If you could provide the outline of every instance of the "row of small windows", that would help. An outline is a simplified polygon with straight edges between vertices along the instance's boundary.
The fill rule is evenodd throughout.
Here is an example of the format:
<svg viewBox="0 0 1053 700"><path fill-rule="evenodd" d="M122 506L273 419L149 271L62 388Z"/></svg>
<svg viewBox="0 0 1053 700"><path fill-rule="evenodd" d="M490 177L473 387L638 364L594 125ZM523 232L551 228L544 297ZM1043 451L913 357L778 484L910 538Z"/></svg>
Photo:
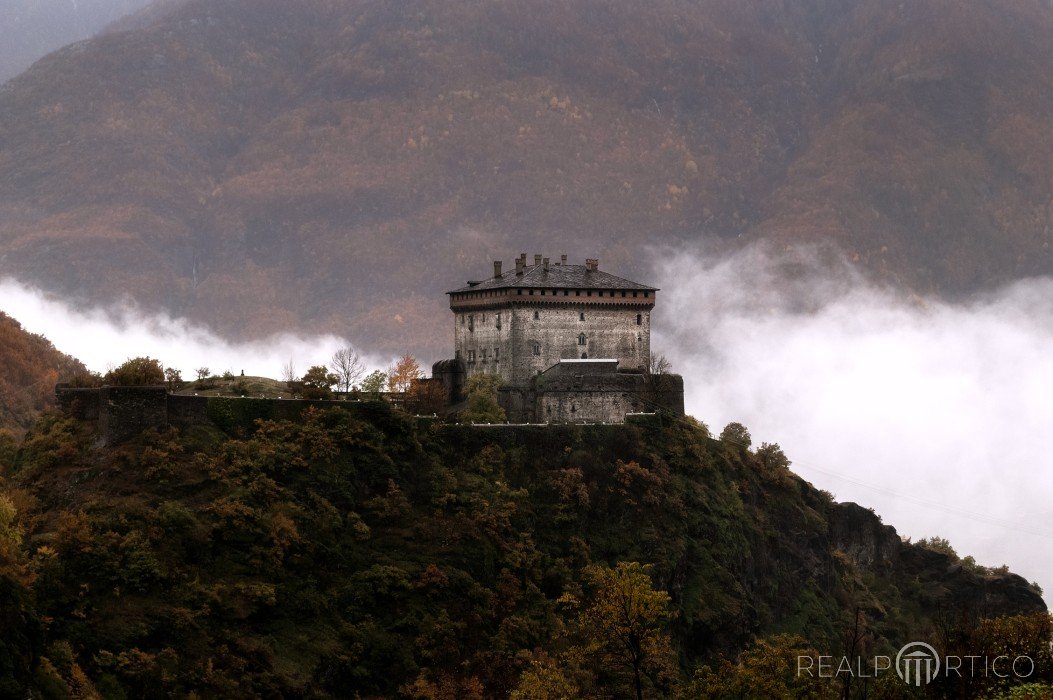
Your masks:
<svg viewBox="0 0 1053 700"><path fill-rule="evenodd" d="M531 289L518 288L514 290L516 295L523 295L534 296L536 291L539 296L571 296L571 290L574 296L583 296L592 297L595 291L595 295L602 298L606 296L612 298L618 297L625 298L629 297L630 292L626 290L613 290L605 292L601 290L585 290ZM461 300L471 298L484 298L504 296L513 290L500 290L498 291L488 291L472 292L454 295L455 299ZM650 291L631 291L631 298L650 298Z"/></svg>
<svg viewBox="0 0 1053 700"><path fill-rule="evenodd" d="M484 364L490 361L497 363L500 361L499 348L495 348L491 350L483 348L479 352L479 360ZM467 364L474 364L476 361L476 350L468 350L466 360ZM460 360L460 351L456 351L455 357Z"/></svg>
<svg viewBox="0 0 1053 700"><path fill-rule="evenodd" d="M460 314L460 320L462 325L467 325L469 331L474 332L475 322L475 316L472 314ZM495 326L499 331L501 328L501 313L495 314ZM636 314L636 325L642 325L643 319L642 314ZM540 311L536 310L533 313L534 320L540 320ZM579 322L585 322L585 312L579 312ZM480 320L481 324L486 322L486 314L481 314Z"/></svg>

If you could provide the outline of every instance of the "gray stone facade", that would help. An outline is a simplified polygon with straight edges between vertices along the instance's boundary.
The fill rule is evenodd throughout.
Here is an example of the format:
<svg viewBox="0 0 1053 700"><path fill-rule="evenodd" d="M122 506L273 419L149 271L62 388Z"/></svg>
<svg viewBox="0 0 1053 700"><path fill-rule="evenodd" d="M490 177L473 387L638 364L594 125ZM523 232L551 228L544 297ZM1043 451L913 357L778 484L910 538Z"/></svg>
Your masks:
<svg viewBox="0 0 1053 700"><path fill-rule="evenodd" d="M491 373L501 377L500 402L511 420L547 422L620 422L628 413L648 411L650 348L651 313L659 290L600 271L597 259L587 260L585 265L567 265L565 255L558 264L536 254L531 266L523 253L515 262L515 270L504 271L502 262L494 262L494 276L448 292L454 317L455 362L459 361L466 377ZM679 399L649 404L683 412L682 382L678 379Z"/></svg>

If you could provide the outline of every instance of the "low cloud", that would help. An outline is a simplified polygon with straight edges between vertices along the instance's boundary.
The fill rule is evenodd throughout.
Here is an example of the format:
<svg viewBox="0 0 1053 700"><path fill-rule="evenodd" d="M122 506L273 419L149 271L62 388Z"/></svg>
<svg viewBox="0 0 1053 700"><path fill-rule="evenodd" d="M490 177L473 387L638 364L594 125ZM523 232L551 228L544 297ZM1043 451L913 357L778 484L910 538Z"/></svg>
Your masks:
<svg viewBox="0 0 1053 700"><path fill-rule="evenodd" d="M312 365L326 364L336 349L354 344L353 340L330 335L307 337L283 334L256 341L241 343L227 341L205 327L163 314L145 314L130 302L103 310L76 310L60 299L7 278L0 281L0 309L20 322L28 331L45 336L60 350L81 360L93 371L104 372L132 357L149 356L158 359L167 367L178 368L185 378L192 378L197 367L208 367L215 375L228 371L252 376L281 377L283 366L291 360L299 375ZM371 369L389 367L390 358L361 354L362 362Z"/></svg>
<svg viewBox="0 0 1053 700"><path fill-rule="evenodd" d="M738 421L750 428L754 443L778 442L793 462L796 473L839 498L872 508L903 535L919 538L934 535L948 538L961 556L972 555L983 565L1007 564L1016 573L1053 587L1053 453L1046 443L1053 417L1053 279L1025 280L961 304L911 297L869 284L843 259L812 249L777 252L757 246L723 259L683 252L663 255L658 278L662 280L653 347L667 355L687 382L687 410L719 432L727 422Z"/></svg>

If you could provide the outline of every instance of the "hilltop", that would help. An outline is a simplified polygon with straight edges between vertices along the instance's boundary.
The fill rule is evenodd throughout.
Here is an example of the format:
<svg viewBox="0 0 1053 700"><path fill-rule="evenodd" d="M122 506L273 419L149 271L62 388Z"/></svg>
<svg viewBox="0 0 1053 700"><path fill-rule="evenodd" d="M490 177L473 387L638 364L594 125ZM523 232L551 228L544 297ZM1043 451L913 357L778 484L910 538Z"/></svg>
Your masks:
<svg viewBox="0 0 1053 700"><path fill-rule="evenodd" d="M351 335L376 351L441 356L446 327L442 291L510 251L569 253L576 261L599 251L603 267L649 280L648 246L709 241L712 252L765 238L781 246L805 241L829 243L881 279L921 292L960 295L1019 277L1053 272L1048 193L1053 185L1053 8L1039 0L997 5L977 0L892 4L876 0L774 3L590 0L570 4L545 0L374 3L360 1L194 0L143 14L106 34L49 56L0 90L0 270L87 304L132 296L134 300L207 323L223 335L249 337L297 327Z"/></svg>
<svg viewBox="0 0 1053 700"><path fill-rule="evenodd" d="M906 543L873 513L855 504L839 504L792 473L778 445L750 448L746 429L733 424L717 439L697 421L659 416L627 426L470 428L417 419L379 403L364 402L324 411L308 410L300 420L229 426L229 434L209 426L144 434L121 446L99 448L93 425L50 413L35 426L0 480L0 608L7 629L0 646L0 689L13 693L26 684L55 693L137 697L195 693L214 696L504 697L517 687L557 687L570 697L624 696L626 677L610 659L581 645L593 632L578 615L595 614L604 571L634 571L653 600L671 613L655 623L645 687L664 692L715 687L711 669L743 652L789 654L808 648L845 654L852 634L857 652L886 653L917 637L948 646L976 639L976 649L1012 649L1049 638L1049 619L1039 592L1018 576L958 559L947 547ZM799 686L768 660L751 674L723 669L720 683L764 681ZM1053 661L1040 654L1035 682L1053 680ZM840 696L840 685L809 685L817 697ZM969 694L991 688L990 679L970 682ZM991 622L1000 615L1030 616Z"/></svg>
<svg viewBox="0 0 1053 700"><path fill-rule="evenodd" d="M0 431L7 430L20 435L35 422L40 412L55 403L54 386L61 379L67 379L72 375L86 371L85 367L77 360L60 352L45 337L26 332L19 323L0 311Z"/></svg>

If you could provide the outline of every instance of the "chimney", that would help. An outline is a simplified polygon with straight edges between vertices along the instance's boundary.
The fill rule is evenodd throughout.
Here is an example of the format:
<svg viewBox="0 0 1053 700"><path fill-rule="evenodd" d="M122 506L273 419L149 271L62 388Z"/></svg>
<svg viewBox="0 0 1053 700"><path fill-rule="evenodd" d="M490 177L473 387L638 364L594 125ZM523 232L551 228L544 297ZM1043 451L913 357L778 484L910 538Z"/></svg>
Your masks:
<svg viewBox="0 0 1053 700"><path fill-rule="evenodd" d="M534 257L534 266L539 266L542 262L542 255L540 254L535 254Z"/></svg>
<svg viewBox="0 0 1053 700"><path fill-rule="evenodd" d="M543 258L543 268L546 273L549 269L549 265L550 261L548 257L544 257L546 258Z"/></svg>
<svg viewBox="0 0 1053 700"><path fill-rule="evenodd" d="M494 278L500 278L502 274L502 261L496 259L493 264L494 266Z"/></svg>
<svg viewBox="0 0 1053 700"><path fill-rule="evenodd" d="M518 257L515 261L516 266L516 270L515 274L518 276L524 275L524 269L525 257Z"/></svg>
<svg viewBox="0 0 1053 700"><path fill-rule="evenodd" d="M562 266L566 266L567 264L568 257L565 253L561 255L561 260L560 265Z"/></svg>
<svg viewBox="0 0 1053 700"><path fill-rule="evenodd" d="M598 259L586 259L586 265L587 271L598 271Z"/></svg>

